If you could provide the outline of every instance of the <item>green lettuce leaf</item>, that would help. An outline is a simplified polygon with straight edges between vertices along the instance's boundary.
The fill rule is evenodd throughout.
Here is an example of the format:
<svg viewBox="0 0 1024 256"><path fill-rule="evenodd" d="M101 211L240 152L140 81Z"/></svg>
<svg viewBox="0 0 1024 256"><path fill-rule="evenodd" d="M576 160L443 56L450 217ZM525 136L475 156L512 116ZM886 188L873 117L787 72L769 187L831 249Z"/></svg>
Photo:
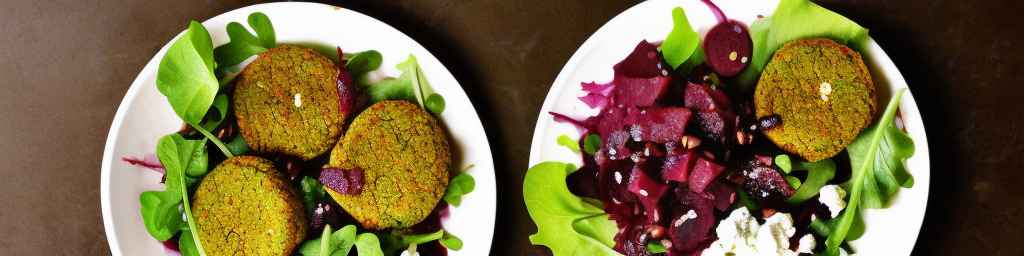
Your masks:
<svg viewBox="0 0 1024 256"><path fill-rule="evenodd" d="M696 52L700 50L700 37L698 33L694 31L687 18L682 7L677 7L672 10L673 28L660 47L663 56L667 63L674 69L678 68L693 56Z"/></svg>
<svg viewBox="0 0 1024 256"><path fill-rule="evenodd" d="M475 187L475 181L472 176L467 173L468 172L463 171L457 175L450 181L447 189L445 194L442 198L449 204L455 206L459 206L461 202L461 198L465 195L473 191Z"/></svg>
<svg viewBox="0 0 1024 256"><path fill-rule="evenodd" d="M594 205L571 193L568 189L566 183L566 177L577 169L572 164L553 162L543 162L532 167L528 170L524 182L523 195L530 216L537 225L538 232L529 237L532 244L549 247L555 256L568 255L619 255L612 248L614 244L613 237L616 231L616 225L614 221L610 221L600 205Z"/></svg>
<svg viewBox="0 0 1024 256"><path fill-rule="evenodd" d="M353 225L348 225L333 232L329 224L327 225L319 238L308 240L301 245L298 251L302 256L347 256L355 243L356 239L356 227Z"/></svg>
<svg viewBox="0 0 1024 256"><path fill-rule="evenodd" d="M212 42L207 29L197 22L192 21L186 32L169 47L159 65L156 82L158 90L165 96L175 112L181 119L190 124L199 124L213 103L219 87L218 81L214 74L215 64L213 58Z"/></svg>
<svg viewBox="0 0 1024 256"><path fill-rule="evenodd" d="M882 117L878 122L861 133L847 148L850 157L853 172L850 181L843 185L850 193L847 207L839 218L826 242L827 248L826 255L838 255L841 243L852 239L848 235L861 209L887 207L895 193L902 187L908 188L913 185L913 179L902 163L914 153L914 146L911 138L893 123L901 98L907 89L902 89L893 95Z"/></svg>
<svg viewBox="0 0 1024 256"><path fill-rule="evenodd" d="M758 78L776 50L786 43L798 39L825 37L850 46L856 50L861 50L868 37L868 30L843 16L822 7L808 0L782 0L778 5L774 13L769 17L758 20L751 24L750 31L753 44L753 54L750 64L740 75L736 80L748 90L752 89Z"/></svg>

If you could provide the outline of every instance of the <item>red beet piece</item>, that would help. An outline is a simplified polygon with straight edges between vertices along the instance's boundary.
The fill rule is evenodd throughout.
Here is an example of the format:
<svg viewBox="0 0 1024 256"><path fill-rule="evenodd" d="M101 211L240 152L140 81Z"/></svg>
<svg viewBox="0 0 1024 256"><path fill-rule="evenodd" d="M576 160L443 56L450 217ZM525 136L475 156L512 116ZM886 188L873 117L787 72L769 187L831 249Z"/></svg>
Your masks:
<svg viewBox="0 0 1024 256"><path fill-rule="evenodd" d="M646 174L641 165L635 165L629 178L628 190L634 194L644 208L647 219L647 223L657 223L662 219L659 203L662 196L669 187L662 183L657 181Z"/></svg>
<svg viewBox="0 0 1024 256"><path fill-rule="evenodd" d="M689 186L691 190L697 193L703 193L708 186L725 170L725 167L709 160L704 157L698 157L689 178Z"/></svg>
<svg viewBox="0 0 1024 256"><path fill-rule="evenodd" d="M742 173L745 177L744 186L745 191L754 198L761 201L772 201L783 200L791 196L795 191L783 177L779 172L769 165L762 164L760 161L754 160L747 164Z"/></svg>
<svg viewBox="0 0 1024 256"><path fill-rule="evenodd" d="M704 110L696 113L696 120L697 128L703 133L704 137L718 143L724 143L734 138L736 118L735 114L729 111L717 110L712 111Z"/></svg>
<svg viewBox="0 0 1024 256"><path fill-rule="evenodd" d="M360 194L364 183L363 171L359 168L351 169L351 170L335 168L326 168L321 170L319 181L336 192L343 194L356 195Z"/></svg>
<svg viewBox="0 0 1024 256"><path fill-rule="evenodd" d="M352 116L356 98L358 93L351 74L345 67L346 63L342 49L337 46L337 51L339 62L337 68L339 72L336 81L340 101L339 103L340 107L339 109L341 114Z"/></svg>
<svg viewBox="0 0 1024 256"><path fill-rule="evenodd" d="M614 96L614 103L622 106L634 106L645 107L653 105L667 90L671 81L671 77L665 76L657 76L653 77L642 78L624 77L616 77L614 81L616 85Z"/></svg>
<svg viewBox="0 0 1024 256"><path fill-rule="evenodd" d="M669 151L665 158L662 168L662 179L673 181L685 184L688 180L692 169L696 161L698 153L694 151L676 148L675 150Z"/></svg>
<svg viewBox="0 0 1024 256"><path fill-rule="evenodd" d="M625 122L629 127L629 134L634 141L640 141L662 143L675 142L680 141L691 116L691 112L688 108L672 107L659 108L657 107L641 109L632 108L627 110Z"/></svg>
<svg viewBox="0 0 1024 256"><path fill-rule="evenodd" d="M687 83L684 93L684 106L700 111L731 110L732 106L731 101L724 91L719 90L707 85L691 83Z"/></svg>
<svg viewBox="0 0 1024 256"><path fill-rule="evenodd" d="M713 201L684 188L675 188L675 194L677 199L672 206L672 218L668 220L668 231L672 244L672 250L676 252L694 252L703 249L713 237L710 232L714 226L715 221Z"/></svg>
<svg viewBox="0 0 1024 256"><path fill-rule="evenodd" d="M721 182L713 182L706 190L706 195L710 197L714 202L714 207L718 210L724 212L735 202L736 196L736 191L734 187L728 184Z"/></svg>
<svg viewBox="0 0 1024 256"><path fill-rule="evenodd" d="M669 72L662 63L658 50L658 46L645 40L640 42L628 56L613 67L616 77L621 76L639 78L648 78L658 76L667 76Z"/></svg>
<svg viewBox="0 0 1024 256"><path fill-rule="evenodd" d="M705 51L707 63L715 72L724 77L730 77L739 74L747 65L751 61L752 45L752 41L748 31L745 25L739 22L733 20L729 20L716 25L706 34L703 47Z"/></svg>

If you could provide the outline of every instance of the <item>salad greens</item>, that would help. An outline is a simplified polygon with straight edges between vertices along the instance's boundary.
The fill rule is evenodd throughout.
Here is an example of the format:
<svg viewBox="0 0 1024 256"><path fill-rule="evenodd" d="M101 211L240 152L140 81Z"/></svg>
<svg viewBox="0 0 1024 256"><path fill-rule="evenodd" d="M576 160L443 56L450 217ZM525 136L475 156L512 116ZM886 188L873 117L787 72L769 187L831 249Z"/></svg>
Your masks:
<svg viewBox="0 0 1024 256"><path fill-rule="evenodd" d="M382 256L383 254L381 249L379 240L375 234L371 233L363 233L356 237L355 243L357 250L359 256Z"/></svg>
<svg viewBox="0 0 1024 256"><path fill-rule="evenodd" d="M218 61L218 63L224 67L234 66L244 61L250 57L257 55L267 50L276 46L276 36L271 22L265 14L258 12L249 15L248 19L248 23L256 33L255 36L237 22L232 22L227 25L226 29L230 40L227 44L217 47L214 51L214 55Z"/></svg>
<svg viewBox="0 0 1024 256"><path fill-rule="evenodd" d="M386 100L406 100L414 102L425 108L432 113L439 115L444 109L444 99L433 91L422 71L415 56L409 55L405 62L400 63L395 67L403 73L397 78L390 78L384 79L373 84L364 85L371 99L371 103ZM427 101L433 101L429 105Z"/></svg>
<svg viewBox="0 0 1024 256"><path fill-rule="evenodd" d="M345 68L356 78L358 78L371 71L376 70L380 67L383 57L377 50L369 50L367 51L359 52L345 56L346 60Z"/></svg>
<svg viewBox="0 0 1024 256"><path fill-rule="evenodd" d="M306 256L344 256L348 255L356 240L356 227L353 225L348 225L336 231L332 231L331 225L327 225L324 229L320 238L308 240L301 245L299 249L299 254Z"/></svg>
<svg viewBox="0 0 1024 256"><path fill-rule="evenodd" d="M594 155L599 150L601 143L602 139L601 139L600 135L591 133L587 135L584 139L584 152L590 155Z"/></svg>
<svg viewBox="0 0 1024 256"><path fill-rule="evenodd" d="M315 178L308 176L303 176L299 183L302 199L305 209L315 209L317 206L317 202L318 202L327 197L326 191L321 183Z"/></svg>
<svg viewBox="0 0 1024 256"><path fill-rule="evenodd" d="M697 52L701 51L700 42L700 35L692 29L682 7L677 7L672 10L672 16L674 25L673 28L660 47L660 49L665 60L673 69L677 69L685 63L690 62L682 70L686 72L701 61L691 61L691 58L701 55Z"/></svg>
<svg viewBox="0 0 1024 256"><path fill-rule="evenodd" d="M793 168L794 171L803 170L808 172L806 180L801 182L797 180L796 192L785 201L792 205L797 205L817 195L822 187L826 185L828 181L832 180L835 175L836 169L836 163L831 159L826 159L815 162L806 162L798 161ZM780 163L776 162L777 166Z"/></svg>
<svg viewBox="0 0 1024 256"><path fill-rule="evenodd" d="M463 196L473 191L475 187L475 181L471 175L464 171L463 171L450 180L443 199L449 204L455 206L459 206Z"/></svg>
<svg viewBox="0 0 1024 256"><path fill-rule="evenodd" d="M183 208L188 230L192 231L196 231L195 223L190 208L187 183L185 177L185 171L192 165L196 163L191 159L195 156L194 152L202 150L205 146L205 140L188 140L178 134L173 134L162 137L159 141L157 148L157 155L164 167L167 174L165 184L167 184L165 191L173 189L180 197ZM192 237L192 241L199 255L205 255L199 236L197 232L189 232ZM162 213L165 214L176 214L175 218L181 219L178 213L176 202L172 213ZM206 162L201 164L205 166Z"/></svg>
<svg viewBox="0 0 1024 256"><path fill-rule="evenodd" d="M841 242L851 240L847 235L851 229L860 209L886 207L899 187L910 188L913 184L913 180L902 163L914 153L913 142L894 122L899 103L906 89L901 89L893 95L882 117L878 122L861 133L850 145L847 149L849 153L853 172L850 181L843 185L850 193L847 207L833 227L831 232L826 241L827 248L826 255L838 255Z"/></svg>
<svg viewBox="0 0 1024 256"><path fill-rule="evenodd" d="M570 164L555 162L543 162L532 167L528 170L524 182L523 195L530 216L537 224L538 232L529 237L532 244L548 246L555 255L614 255L618 254L612 248L614 244L613 237L617 229L615 222L610 220L600 205L595 205L571 193L567 188L566 177L571 173L576 171L576 167Z"/></svg>
<svg viewBox="0 0 1024 256"><path fill-rule="evenodd" d="M580 151L579 145L577 141L571 138L567 135L563 134L564 135L560 135L557 139L557 144L558 144L566 148L575 153L579 153Z"/></svg>
<svg viewBox="0 0 1024 256"><path fill-rule="evenodd" d="M750 32L753 43L753 55L750 63L737 79L740 85L744 85L748 89L752 89L758 78L776 50L788 42L799 39L818 37L825 37L835 40L840 43L849 45L856 50L861 50L868 38L868 30L843 16L822 7L808 0L781 0L771 17L762 18L752 23L750 27Z"/></svg>
<svg viewBox="0 0 1024 256"><path fill-rule="evenodd" d="M216 65L213 59L212 48L212 42L206 28L193 20L184 34L169 47L159 65L156 82L158 90L165 96L177 115L185 122L194 125L199 124L214 101L216 94L219 89L219 84L213 72Z"/></svg>

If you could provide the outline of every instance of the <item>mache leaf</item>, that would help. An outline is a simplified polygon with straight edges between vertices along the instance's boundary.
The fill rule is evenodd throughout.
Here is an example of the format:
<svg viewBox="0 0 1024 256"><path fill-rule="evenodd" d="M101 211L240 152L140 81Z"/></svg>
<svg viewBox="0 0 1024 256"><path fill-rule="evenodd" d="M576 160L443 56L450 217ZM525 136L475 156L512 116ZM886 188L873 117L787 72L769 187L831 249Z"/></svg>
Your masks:
<svg viewBox="0 0 1024 256"><path fill-rule="evenodd" d="M199 124L214 101L219 85L214 73L215 64L213 60L212 42L207 29L197 22L192 21L186 32L169 47L159 65L156 82L158 90L165 96L177 115L188 124Z"/></svg>
<svg viewBox="0 0 1024 256"><path fill-rule="evenodd" d="M751 38L753 42L753 54L750 64L739 76L738 82L750 89L757 80L775 51L786 43L794 40L819 37L825 37L850 46L855 49L862 49L862 45L868 40L868 30L843 16L822 7L808 0L782 0L769 18L763 18L754 22L750 28Z"/></svg>
<svg viewBox="0 0 1024 256"><path fill-rule="evenodd" d="M298 251L302 256L347 256L356 240L356 227L353 225L348 225L333 232L328 224L319 238L308 240L301 245ZM327 241L325 244L323 241Z"/></svg>
<svg viewBox="0 0 1024 256"><path fill-rule="evenodd" d="M613 249L614 243L613 238L616 228L615 222L609 219L600 206L591 204L571 193L567 188L566 177L577 169L573 165L556 162L543 162L532 167L528 170L524 180L523 195L531 219L536 223L538 232L529 237L531 243L548 247L556 256L567 255L618 255Z"/></svg>
<svg viewBox="0 0 1024 256"><path fill-rule="evenodd" d="M460 250L463 246L463 244L462 240L452 234L448 232L444 232L443 236L440 238L439 242L445 247L451 250L455 250L456 251Z"/></svg>
<svg viewBox="0 0 1024 256"><path fill-rule="evenodd" d="M600 148L601 144L601 136L595 133L591 133L584 137L583 150L587 155L595 155Z"/></svg>
<svg viewBox="0 0 1024 256"><path fill-rule="evenodd" d="M400 77L384 79L374 84L366 85L367 94L370 95L371 102L377 102L385 100L405 100L414 102L435 114L440 114L444 108L443 97L435 93L427 80L420 67L415 56L409 55L407 59L401 63L397 64L396 68L402 72ZM435 98L431 106L426 103L431 98Z"/></svg>
<svg viewBox="0 0 1024 256"><path fill-rule="evenodd" d="M178 231L183 221L178 207L181 203L180 191L172 191L169 186L166 191L146 191L140 194L141 215L147 231L154 239L161 241L165 241L173 237Z"/></svg>
<svg viewBox="0 0 1024 256"><path fill-rule="evenodd" d="M364 74L379 68L382 62L382 56L377 50L369 50L350 54L352 55L347 54L345 67L353 76L358 78Z"/></svg>
<svg viewBox="0 0 1024 256"><path fill-rule="evenodd" d="M473 191L475 187L475 181L471 175L467 172L463 171L457 175L450 181L447 189L443 198L447 203L456 207L460 205L462 197L467 194Z"/></svg>
<svg viewBox="0 0 1024 256"><path fill-rule="evenodd" d="M907 89L901 89L893 95L882 117L877 123L863 131L850 145L847 149L850 155L852 170L851 179L844 186L850 193L847 207L839 218L826 242L828 255L838 255L841 243L852 239L848 236L858 214L861 209L887 207L895 193L902 187L909 187L913 186L913 179L902 163L914 153L913 141L900 128L896 127L894 120L901 98Z"/></svg>
<svg viewBox="0 0 1024 256"><path fill-rule="evenodd" d="M566 148L575 153L579 153L580 152L579 143L575 140L566 135L562 134L564 135L560 135L557 139L557 144Z"/></svg>
<svg viewBox="0 0 1024 256"><path fill-rule="evenodd" d="M364 233L359 235L358 235L355 241L355 245L359 256L383 256L383 253L381 249L380 242L376 235L372 233Z"/></svg>
<svg viewBox="0 0 1024 256"><path fill-rule="evenodd" d="M672 10L673 28L660 47L663 56L666 61L673 69L677 68L689 59L699 49L700 38L699 34L691 27L682 7L677 7Z"/></svg>

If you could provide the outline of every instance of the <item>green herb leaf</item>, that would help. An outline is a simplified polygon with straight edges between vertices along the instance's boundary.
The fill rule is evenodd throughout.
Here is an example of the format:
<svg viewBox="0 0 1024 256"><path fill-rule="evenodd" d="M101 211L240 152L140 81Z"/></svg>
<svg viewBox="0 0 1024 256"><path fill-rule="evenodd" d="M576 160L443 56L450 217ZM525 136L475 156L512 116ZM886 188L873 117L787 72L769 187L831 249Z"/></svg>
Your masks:
<svg viewBox="0 0 1024 256"><path fill-rule="evenodd" d="M187 229L183 229L180 238L179 236L178 246L181 256L199 256L200 254L197 247L191 231Z"/></svg>
<svg viewBox="0 0 1024 256"><path fill-rule="evenodd" d="M185 170L185 174L193 178L197 178L205 175L208 171L208 154L206 146L207 139L205 138L197 143L190 143L191 148L185 148L185 150L189 150L191 153L191 157L189 163Z"/></svg>
<svg viewBox="0 0 1024 256"><path fill-rule="evenodd" d="M261 12L254 12L248 16L247 20L249 25L253 28L262 46L267 49L276 47L276 37L274 29L272 24L268 16Z"/></svg>
<svg viewBox="0 0 1024 256"><path fill-rule="evenodd" d="M379 68L382 62L382 56L377 50L370 50L359 52L347 56L346 68L354 77L358 78L371 71L376 70Z"/></svg>
<svg viewBox="0 0 1024 256"><path fill-rule="evenodd" d="M667 248L665 246L658 242L649 242L646 247L648 252L652 254L656 254L663 253L667 252Z"/></svg>
<svg viewBox="0 0 1024 256"><path fill-rule="evenodd" d="M775 165L779 167L784 173L790 173L792 169L792 162L788 155L784 154L780 154L775 157L774 160Z"/></svg>
<svg viewBox="0 0 1024 256"><path fill-rule="evenodd" d="M848 45L855 49L860 49L862 44L868 40L868 30L843 16L815 4L808 0L782 0L771 17L758 20L753 23L750 28L751 37L753 42L753 54L750 64L740 75L738 81L749 89L756 83L758 78L776 50L786 43L794 40L818 37L826 37Z"/></svg>
<svg viewBox="0 0 1024 256"><path fill-rule="evenodd" d="M828 255L838 255L841 243L852 240L847 236L851 229L860 209L886 207L895 193L902 187L909 187L913 185L913 180L902 163L914 153L913 141L901 130L895 126L894 121L900 100L907 89L901 89L893 95L882 117L878 122L861 133L850 145L847 150L850 155L852 169L851 180L843 186L851 191L847 207L840 217L831 234L826 241Z"/></svg>
<svg viewBox="0 0 1024 256"><path fill-rule="evenodd" d="M140 194L141 215L146 229L151 236L157 240L161 241L165 241L173 237L178 231L183 221L178 207L181 203L180 191L171 191L172 187L168 186L165 191L146 191Z"/></svg>
<svg viewBox="0 0 1024 256"><path fill-rule="evenodd" d="M562 134L564 135L560 135L557 139L557 143L562 146L570 150L575 153L579 153L580 151L578 142L567 135Z"/></svg>
<svg viewBox="0 0 1024 256"><path fill-rule="evenodd" d="M400 63L395 67L403 73L397 78L391 78L382 80L374 84L366 86L372 102L376 102L386 100L406 100L414 102L427 109L426 100L430 97L436 94L429 84L420 67L415 56L409 55L405 62ZM443 98L438 94L441 103L439 108L435 105L432 112L439 114L443 109ZM436 99L434 105L438 103Z"/></svg>
<svg viewBox="0 0 1024 256"><path fill-rule="evenodd" d="M792 205L797 205L817 195L822 187L835 176L836 166L833 160L829 159L825 159L817 162L797 162L796 170L804 170L808 171L807 178L800 186L793 195L788 198L786 202Z"/></svg>
<svg viewBox="0 0 1024 256"><path fill-rule="evenodd" d="M323 187L321 183L315 178L308 176L304 176L300 181L300 186L302 194L302 199L306 209L315 209L317 205L317 202L326 197L326 192Z"/></svg>
<svg viewBox="0 0 1024 256"><path fill-rule="evenodd" d="M430 112L436 115L440 115L444 110L445 106L445 102L443 97L438 94L431 94L427 99L425 103L425 108Z"/></svg>
<svg viewBox="0 0 1024 256"><path fill-rule="evenodd" d="M158 142L157 151L157 155L161 163L165 167L166 183L166 191L176 191L179 193L183 207L184 213L189 230L196 230L194 220L190 208L190 201L188 198L188 190L185 186L186 182L186 177L185 172L192 163L193 152L199 147L205 147L205 140L188 140L176 133L162 137ZM192 233L193 240L200 255L205 255L202 245L197 233Z"/></svg>
<svg viewBox="0 0 1024 256"><path fill-rule="evenodd" d="M802 183L797 177L788 175L785 175L784 178L790 186L794 188L794 189L798 189L801 187Z"/></svg>
<svg viewBox="0 0 1024 256"><path fill-rule="evenodd" d="M445 194L443 198L446 202L454 206L459 206L461 202L461 198L465 195L473 191L475 187L475 181L472 176L467 173L463 171L457 175L450 181L447 189Z"/></svg>
<svg viewBox="0 0 1024 256"><path fill-rule="evenodd" d="M538 232L530 236L531 243L545 246L551 249L554 255L614 255L618 254L612 249L614 245L613 237L617 230L615 222L609 219L600 205L594 205L571 193L568 189L566 183L566 177L577 169L571 164L555 162L544 162L531 167L527 172L523 187L523 195L530 216L537 225Z"/></svg>
<svg viewBox="0 0 1024 256"><path fill-rule="evenodd" d="M175 112L181 119L190 124L199 124L214 101L219 85L213 71L215 64L213 60L212 42L206 29L199 22L192 21L187 31L170 46L161 60L158 70L156 83L158 89L168 100Z"/></svg>
<svg viewBox="0 0 1024 256"><path fill-rule="evenodd" d="M229 38L229 43L218 47L213 51L217 61L222 67L227 68L238 64L253 56L257 55L276 45L276 36L272 25L268 17L262 13L257 12L251 14L248 18L249 25L257 32L255 36L238 22L232 22L228 24L226 28Z"/></svg>
<svg viewBox="0 0 1024 256"><path fill-rule="evenodd" d="M212 109L206 114L204 119L201 125L208 130L214 130L226 119L229 106L229 101L227 95L221 93L216 95L212 104Z"/></svg>
<svg viewBox="0 0 1024 256"><path fill-rule="evenodd" d="M601 137L597 134L592 133L587 135L584 139L584 152L589 155L594 155L599 149L601 145Z"/></svg>
<svg viewBox="0 0 1024 256"><path fill-rule="evenodd" d="M335 231L331 230L329 225L327 225L319 238L308 240L301 245L298 251L302 256L347 256L356 240L356 227L353 225L348 225ZM322 242L327 240L327 243Z"/></svg>
<svg viewBox="0 0 1024 256"><path fill-rule="evenodd" d="M371 233L364 233L359 235L358 235L355 241L355 245L359 256L383 256L379 240L375 234Z"/></svg>
<svg viewBox="0 0 1024 256"><path fill-rule="evenodd" d="M441 239L445 233L444 230L438 230L438 231L431 233L420 234L404 235L401 238L403 245L421 244L426 243L432 241Z"/></svg>
<svg viewBox="0 0 1024 256"><path fill-rule="evenodd" d="M700 37L693 29L689 22L682 7L677 7L672 10L673 28L660 47L663 56L666 61L674 70L692 57L699 47Z"/></svg>
<svg viewBox="0 0 1024 256"><path fill-rule="evenodd" d="M463 247L463 243L462 240L452 234L448 232L444 232L443 236L442 237L439 242L444 246L449 249L457 251L461 249Z"/></svg>
<svg viewBox="0 0 1024 256"><path fill-rule="evenodd" d="M239 134L235 136L232 140L227 143L226 146L230 152L234 155L242 155L250 151L250 148L246 142L245 143L244 137Z"/></svg>

